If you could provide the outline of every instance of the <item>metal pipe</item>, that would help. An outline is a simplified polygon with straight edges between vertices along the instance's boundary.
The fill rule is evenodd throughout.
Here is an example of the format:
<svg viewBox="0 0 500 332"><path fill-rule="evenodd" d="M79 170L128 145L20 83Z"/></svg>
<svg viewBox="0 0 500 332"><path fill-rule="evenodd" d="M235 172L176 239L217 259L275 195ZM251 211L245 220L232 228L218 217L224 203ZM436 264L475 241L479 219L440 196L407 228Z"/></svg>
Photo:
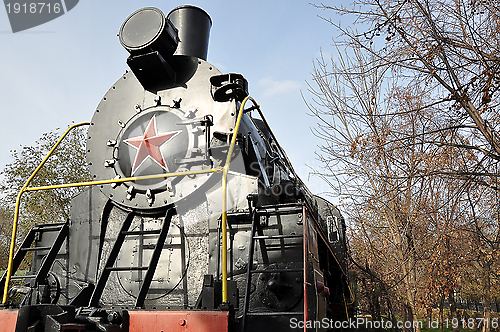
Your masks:
<svg viewBox="0 0 500 332"><path fill-rule="evenodd" d="M223 169L222 184L222 191L223 195L222 200L222 222L221 226L222 248L222 302L226 304L228 300L227 279L227 200L227 176L229 169L230 162L234 148L235 143L241 120L242 116L244 112L244 107L247 101L251 100L257 109L260 107L252 97L248 96L247 95L241 104L236 123L233 133L228 153L226 158L226 162Z"/></svg>
<svg viewBox="0 0 500 332"><path fill-rule="evenodd" d="M115 179L102 180L86 182L75 183L54 185L47 186L33 187L25 188L25 191L33 191L55 189L61 188L76 187L88 186L105 184L120 183L131 181L136 181L153 179L180 176L200 174L213 173L219 173L223 171L223 167L219 167L206 170L198 170L185 172L165 173L153 175L140 176L136 177L131 177Z"/></svg>
<svg viewBox="0 0 500 332"><path fill-rule="evenodd" d="M2 303L7 303L8 290L12 272L12 268L14 252L17 229L17 226L19 214L19 209L21 197L24 192L29 184L39 171L43 167L45 163L62 141L71 130L78 127L91 124L88 122L83 122L85 123L80 123L70 126L53 147L28 179L20 191L16 198L16 202L14 218L12 232L11 244L9 254L7 273L4 288Z"/></svg>
<svg viewBox="0 0 500 332"><path fill-rule="evenodd" d="M308 309L308 305L307 284L308 286L307 277L307 273L308 251L308 230L309 232L308 218L306 218L306 214L307 210L305 206L303 206L302 216L303 232L303 285L304 303L303 307L304 313L303 318L304 322L307 322L309 317ZM304 324L304 332L307 332L306 324Z"/></svg>

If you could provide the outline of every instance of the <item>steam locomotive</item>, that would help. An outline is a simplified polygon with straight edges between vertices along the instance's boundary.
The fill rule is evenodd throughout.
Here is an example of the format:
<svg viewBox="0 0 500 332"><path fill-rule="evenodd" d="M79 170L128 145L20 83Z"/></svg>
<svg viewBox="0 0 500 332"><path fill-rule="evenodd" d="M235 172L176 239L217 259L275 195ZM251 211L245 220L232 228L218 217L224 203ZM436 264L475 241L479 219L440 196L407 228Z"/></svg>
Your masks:
<svg viewBox="0 0 500 332"><path fill-rule="evenodd" d="M349 320L353 299L349 288L344 219L336 207L322 198L312 195L298 177L255 101L248 96L248 84L243 76L235 73L223 74L206 60L211 19L205 11L192 5L174 8L166 17L159 9L150 7L137 10L126 19L119 32L120 43L131 54L126 61L130 69L109 90L101 100L91 120L86 145L88 163L94 182L72 200L71 214L68 222L37 225L26 236L0 283L4 298L0 314L0 331L252 331L325 330L325 326L306 322ZM23 275L15 273L27 253L33 253L31 271Z"/></svg>

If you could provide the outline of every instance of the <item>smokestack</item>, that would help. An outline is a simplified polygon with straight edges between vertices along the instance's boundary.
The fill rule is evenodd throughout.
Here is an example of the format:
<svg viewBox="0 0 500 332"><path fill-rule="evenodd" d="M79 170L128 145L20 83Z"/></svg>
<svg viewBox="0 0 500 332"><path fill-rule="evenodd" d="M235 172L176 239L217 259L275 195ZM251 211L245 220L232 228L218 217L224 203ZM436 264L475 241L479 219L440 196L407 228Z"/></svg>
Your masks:
<svg viewBox="0 0 500 332"><path fill-rule="evenodd" d="M179 42L174 55L184 55L197 57L206 61L207 57L210 30L212 23L210 16L201 8L189 5L174 8L167 16L168 19L178 31L178 36Z"/></svg>

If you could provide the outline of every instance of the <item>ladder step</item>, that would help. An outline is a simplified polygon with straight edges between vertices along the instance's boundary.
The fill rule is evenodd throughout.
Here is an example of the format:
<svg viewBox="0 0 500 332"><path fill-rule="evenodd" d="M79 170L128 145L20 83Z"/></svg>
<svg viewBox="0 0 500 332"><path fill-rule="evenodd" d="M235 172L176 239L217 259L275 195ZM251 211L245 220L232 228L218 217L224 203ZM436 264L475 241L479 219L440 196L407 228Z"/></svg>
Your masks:
<svg viewBox="0 0 500 332"><path fill-rule="evenodd" d="M180 244L164 244L163 249L173 248L174 249L181 249L182 247L182 245ZM152 250L156 248L156 244L149 244L147 245L143 245L142 248L148 250Z"/></svg>
<svg viewBox="0 0 500 332"><path fill-rule="evenodd" d="M262 269L250 270L250 273L272 273L291 272L303 272L303 268L292 268L288 269L270 269L266 270Z"/></svg>
<svg viewBox="0 0 500 332"><path fill-rule="evenodd" d="M302 238L303 236L302 234L298 235L294 235L273 235L255 236L252 238L257 239L278 239L295 238Z"/></svg>
<svg viewBox="0 0 500 332"><path fill-rule="evenodd" d="M26 275L22 276L11 276L11 278L12 280L17 279L21 279L36 278L36 275Z"/></svg>
<svg viewBox="0 0 500 332"><path fill-rule="evenodd" d="M66 222L57 222L59 223L54 223L38 224L33 227L34 228L36 229L39 228L51 227L56 226L61 227L67 224Z"/></svg>
<svg viewBox="0 0 500 332"><path fill-rule="evenodd" d="M122 234L127 236L130 235L152 235L152 234L156 235L160 234L161 230L144 230L142 231L126 231L122 232Z"/></svg>
<svg viewBox="0 0 500 332"><path fill-rule="evenodd" d="M146 270L150 267L144 266L142 267L111 267L105 268L106 270L113 271L135 271Z"/></svg>
<svg viewBox="0 0 500 332"><path fill-rule="evenodd" d="M300 242L293 242L281 244L278 243L274 244L267 244L265 245L265 249L268 251L279 251L285 249L292 249L297 250L304 247L303 246L302 241Z"/></svg>
<svg viewBox="0 0 500 332"><path fill-rule="evenodd" d="M45 246L47 247L34 247L24 248L20 248L19 251L34 251L49 250L53 247L49 246Z"/></svg>
<svg viewBox="0 0 500 332"><path fill-rule="evenodd" d="M278 208L270 206L271 207L264 207L258 208L257 211L256 211L258 215L279 215L296 214L304 212L302 206L296 207L298 206L280 207Z"/></svg>
<svg viewBox="0 0 500 332"><path fill-rule="evenodd" d="M38 226L33 227L33 231L38 232L47 232L56 231L60 231L64 224L60 226L56 225L54 225L50 224L50 226L46 226L42 227Z"/></svg>

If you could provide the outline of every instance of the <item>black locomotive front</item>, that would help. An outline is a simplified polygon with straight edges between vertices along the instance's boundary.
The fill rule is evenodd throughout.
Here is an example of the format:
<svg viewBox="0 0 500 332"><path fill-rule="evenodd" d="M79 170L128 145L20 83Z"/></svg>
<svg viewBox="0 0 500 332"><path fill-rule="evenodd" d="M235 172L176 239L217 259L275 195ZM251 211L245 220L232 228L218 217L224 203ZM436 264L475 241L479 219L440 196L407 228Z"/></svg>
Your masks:
<svg viewBox="0 0 500 332"><path fill-rule="evenodd" d="M130 54L126 62L130 68L109 90L98 105L90 124L87 141L87 161L95 181L112 179L117 182L94 185L73 199L70 220L64 225L42 225L32 231L34 246L34 255L31 274L38 277L10 292L24 294L18 309L0 311L0 317L15 319L16 330L43 331L223 331L292 330L302 322L348 320L352 298L348 284L344 221L337 208L328 202L311 194L296 175L286 155L279 145L257 104L249 102L247 80L240 74L223 74L206 60L211 19L202 9L190 5L173 9L166 17L158 8L143 8L130 15L122 25L119 35L120 42ZM231 140L237 143L232 151Z"/></svg>

